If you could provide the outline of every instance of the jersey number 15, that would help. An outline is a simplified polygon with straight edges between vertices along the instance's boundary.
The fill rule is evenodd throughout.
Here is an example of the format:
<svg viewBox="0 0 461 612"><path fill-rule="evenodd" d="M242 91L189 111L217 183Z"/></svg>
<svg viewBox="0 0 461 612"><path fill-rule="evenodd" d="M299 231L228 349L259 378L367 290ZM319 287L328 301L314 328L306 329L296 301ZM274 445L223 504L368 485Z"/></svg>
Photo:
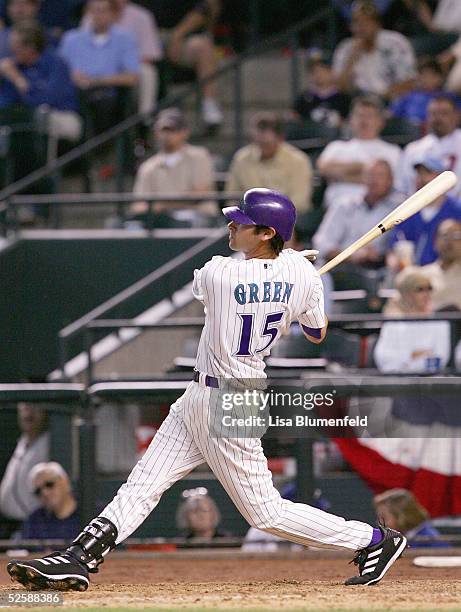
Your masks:
<svg viewBox="0 0 461 612"><path fill-rule="evenodd" d="M251 350L254 324L254 314L238 314L242 322L241 331L239 340L238 349L234 356L250 356L265 351L275 340L279 330L276 326L282 319L284 312L273 313L267 314L264 321L261 337L270 337L263 348Z"/></svg>

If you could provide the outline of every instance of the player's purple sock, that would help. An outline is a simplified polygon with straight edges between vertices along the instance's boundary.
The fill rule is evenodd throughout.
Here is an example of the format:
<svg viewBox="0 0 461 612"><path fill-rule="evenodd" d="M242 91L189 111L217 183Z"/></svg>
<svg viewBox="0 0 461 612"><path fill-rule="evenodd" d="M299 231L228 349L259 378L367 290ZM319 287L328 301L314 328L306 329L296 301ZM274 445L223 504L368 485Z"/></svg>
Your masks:
<svg viewBox="0 0 461 612"><path fill-rule="evenodd" d="M373 546L380 543L383 539L383 534L380 528L373 528L373 534L369 546Z"/></svg>

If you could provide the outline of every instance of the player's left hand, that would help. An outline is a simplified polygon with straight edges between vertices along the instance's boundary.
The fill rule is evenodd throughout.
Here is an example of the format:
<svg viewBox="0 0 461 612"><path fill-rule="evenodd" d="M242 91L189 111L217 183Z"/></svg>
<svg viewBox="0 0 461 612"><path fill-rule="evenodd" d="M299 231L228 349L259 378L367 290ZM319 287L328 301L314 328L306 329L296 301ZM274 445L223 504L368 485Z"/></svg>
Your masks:
<svg viewBox="0 0 461 612"><path fill-rule="evenodd" d="M304 251L300 251L300 254L307 259L312 262L315 262L320 251L316 250L302 250Z"/></svg>

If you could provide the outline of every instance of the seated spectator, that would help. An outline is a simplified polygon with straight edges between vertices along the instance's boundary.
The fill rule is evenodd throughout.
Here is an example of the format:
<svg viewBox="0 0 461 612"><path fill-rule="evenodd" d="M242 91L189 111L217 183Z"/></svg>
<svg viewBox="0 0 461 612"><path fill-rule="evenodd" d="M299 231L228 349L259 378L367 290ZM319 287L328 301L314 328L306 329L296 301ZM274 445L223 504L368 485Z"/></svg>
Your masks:
<svg viewBox="0 0 461 612"><path fill-rule="evenodd" d="M284 123L275 113L263 112L258 114L253 118L251 131L252 143L242 148L235 153L230 166L226 190L232 192L244 192L256 186L277 190L287 195L295 204L298 214L308 211L311 206L312 178L312 168L311 163L307 155L284 140Z"/></svg>
<svg viewBox="0 0 461 612"><path fill-rule="evenodd" d="M453 32L457 32L461 33L461 7L457 0L438 0L435 11L431 14L427 13L427 20L428 29L434 31ZM421 4L425 5L427 11L430 11L429 3L428 0L422 0Z"/></svg>
<svg viewBox="0 0 461 612"><path fill-rule="evenodd" d="M395 100L390 107L391 114L395 117L407 120L417 125L424 126L427 119L428 106L431 100L436 96L441 94L444 80L443 72L439 64L433 60L427 60L421 64L418 70L418 74L414 89L405 95L400 97Z"/></svg>
<svg viewBox="0 0 461 612"><path fill-rule="evenodd" d="M355 99L352 105L349 124L352 139L333 141L327 145L317 160L317 168L320 174L328 183L324 198L325 207L338 204L353 197L359 198L365 196L364 171L367 165L374 160L380 159L388 162L395 177L401 154L398 146L388 143L378 137L384 126L384 119L382 106L379 99L373 96L363 96Z"/></svg>
<svg viewBox="0 0 461 612"><path fill-rule="evenodd" d="M405 147L396 180L396 187L405 194L410 195L416 191L415 180L416 175L415 162L428 155L442 160L446 168L453 170L458 176L458 183L450 193L455 196L461 195L461 129L459 129L460 113L456 102L451 94L438 95L430 101L427 113L427 122L428 134L422 138L410 143Z"/></svg>
<svg viewBox="0 0 461 612"><path fill-rule="evenodd" d="M10 38L12 27L33 21L37 21L40 7L40 0L9 0L6 4L6 13L9 21L9 25L0 31L0 58L11 56ZM50 34L47 39L50 44L56 44L56 39Z"/></svg>
<svg viewBox="0 0 461 612"><path fill-rule="evenodd" d="M210 540L216 538L230 535L220 529L221 517L217 504L209 494L206 488L202 487L183 491L182 496L183 500L179 506L176 515L176 520L177 526L184 534L189 541L195 538Z"/></svg>
<svg viewBox="0 0 461 612"><path fill-rule="evenodd" d="M385 322L382 326L373 357L380 372L389 373L432 373L444 370L450 358L450 325L445 321L404 321L402 322ZM387 314L397 316L416 315L423 316L433 312L433 306L431 301L432 287L423 271L419 268L409 267L398 274L395 280L395 287L398 292L398 298L393 300L383 311ZM400 399L394 400L394 407Z"/></svg>
<svg viewBox="0 0 461 612"><path fill-rule="evenodd" d="M183 66L190 66L194 69L199 80L209 78L217 69L217 56L213 41L212 28L221 11L221 0L200 0L189 2L172 3L169 1L156 3L154 13L161 31L166 50L166 56L174 65ZM202 119L207 127L214 128L220 125L223 119L222 112L217 100L217 90L215 81L209 81L203 86Z"/></svg>
<svg viewBox="0 0 461 612"><path fill-rule="evenodd" d="M428 51L428 43L432 43L433 39L437 40L440 34L436 37L432 35L432 13L424 0L373 0L376 9L380 16L381 22L386 29L398 31L409 38L417 56L427 54L432 55L437 53ZM332 0L333 5L337 9L337 13L349 25L355 0ZM445 35L434 48L440 50L448 46L453 37L449 35L448 42L444 42ZM433 0L428 1L433 4Z"/></svg>
<svg viewBox="0 0 461 612"><path fill-rule="evenodd" d="M337 90L335 78L330 62L322 51L313 51L307 60L306 67L310 82L309 87L301 93L295 103L294 110L299 118L324 124L330 127L339 127L348 116L351 100L350 96Z"/></svg>
<svg viewBox="0 0 461 612"><path fill-rule="evenodd" d="M0 85L0 109L17 109L18 104L33 110L44 105L50 109L49 118L49 131L54 137L77 141L81 132L81 120L77 112L78 102L75 88L71 80L67 64L51 49L46 47L46 40L42 28L33 22L16 26L12 30L10 38L12 57L0 60L0 75L4 78Z"/></svg>
<svg viewBox="0 0 461 612"><path fill-rule="evenodd" d="M151 113L155 108L157 100L158 82L158 75L155 63L161 59L163 54L161 42L153 14L146 9L128 0L116 0L117 13L116 24L131 33L137 42L139 49L141 63L139 85L139 113ZM91 27L91 16L89 14L83 21L84 27Z"/></svg>
<svg viewBox="0 0 461 612"><path fill-rule="evenodd" d="M0 511L3 516L11 520L23 522L38 505L36 498L26 485L29 473L34 465L49 460L50 435L47 430L48 422L46 412L40 408L21 402L18 406L18 421L21 433L14 452L8 463L0 485Z"/></svg>
<svg viewBox="0 0 461 612"><path fill-rule="evenodd" d="M438 255L437 260L431 264L424 266L421 271L425 274L433 288L432 300L435 311L441 311L455 308L461 310L461 221L452 219L443 220L437 229L435 244L435 249Z"/></svg>
<svg viewBox="0 0 461 612"><path fill-rule="evenodd" d="M43 539L70 540L78 534L80 527L76 500L72 492L68 475L59 463L54 462L36 464L31 470L29 476L29 482L33 493L40 503L40 507L30 514L24 522L20 531L20 538L25 539Z"/></svg>
<svg viewBox="0 0 461 612"><path fill-rule="evenodd" d="M78 13L85 1L86 0L37 0L36 4L39 5L37 18L41 25L49 31L54 37L59 38L63 32L73 26L77 19ZM11 17L8 12L8 5L11 0L0 0L0 19L8 24Z"/></svg>
<svg viewBox="0 0 461 612"><path fill-rule="evenodd" d="M411 548L420 547L445 547L450 545L446 542L439 540L440 533L434 526L430 520L428 511L420 504L411 492L405 489L391 489L373 497L373 503L380 523L389 528L397 530L405 535L409 541ZM425 541L414 541L420 537L424 537Z"/></svg>
<svg viewBox="0 0 461 612"><path fill-rule="evenodd" d="M351 27L352 37L341 42L335 51L333 61L333 66L339 89L346 92L358 91L364 93L373 93L388 99L393 99L406 93L411 89L415 75L415 58L413 50L408 40L400 33L381 28L379 14L371 0L359 0L353 4Z"/></svg>
<svg viewBox="0 0 461 612"><path fill-rule="evenodd" d="M133 189L134 194L168 194L189 195L196 193L212 191L213 185L213 166L211 157L206 148L189 144L188 140L190 133L183 113L178 109L171 108L160 112L155 123L155 138L159 151L140 166L136 177ZM156 202L153 207L153 211L157 214L169 213L177 209L189 209L195 218L200 222L200 215L217 215L218 211L215 203L206 203L194 204L182 202ZM140 202L131 207L130 212L140 220L145 220L149 209L148 203Z"/></svg>
<svg viewBox="0 0 461 612"><path fill-rule="evenodd" d="M319 250L324 259L330 260L379 222L397 206L402 202L403 196L393 189L392 171L388 162L383 160L377 160L370 165L366 172L365 182L367 191L364 197L340 203L327 211L313 239L314 248ZM349 261L360 266L376 268L384 264L384 256L387 248L388 240L387 235L383 235L366 247L359 250Z"/></svg>
<svg viewBox="0 0 461 612"><path fill-rule="evenodd" d="M99 131L113 125L117 104L114 87L134 87L138 82L140 67L137 43L132 34L116 25L117 11L116 0L88 0L88 14L92 24L90 29L74 29L64 34L60 47L60 53L70 66L73 81L79 89L86 92L85 99L90 105L95 117L96 129Z"/></svg>
<svg viewBox="0 0 461 612"><path fill-rule="evenodd" d="M405 221L392 231L390 245L395 249L399 239L413 243L413 263L423 266L434 262L437 257L434 245L437 229L442 221L446 219L461 220L461 202L448 195L439 197L439 198ZM438 158L426 156L414 164L416 175L416 190L422 188L447 168ZM395 266L391 253L389 264L391 268Z"/></svg>

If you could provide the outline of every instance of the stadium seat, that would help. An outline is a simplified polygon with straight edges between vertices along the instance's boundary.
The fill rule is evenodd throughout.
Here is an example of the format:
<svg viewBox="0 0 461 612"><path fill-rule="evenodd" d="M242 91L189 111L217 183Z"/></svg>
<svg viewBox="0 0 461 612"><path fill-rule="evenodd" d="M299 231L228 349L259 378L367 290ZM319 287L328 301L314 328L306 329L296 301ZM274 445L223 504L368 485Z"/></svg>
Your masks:
<svg viewBox="0 0 461 612"><path fill-rule="evenodd" d="M379 336L376 334L372 334L362 338L362 342L364 342L364 364L363 364L365 368L377 368L374 359L374 352Z"/></svg>
<svg viewBox="0 0 461 612"><path fill-rule="evenodd" d="M295 333L295 331L292 327L290 334L281 338L270 353L272 357L299 357L304 358L321 357L321 346L309 342L302 333Z"/></svg>
<svg viewBox="0 0 461 612"><path fill-rule="evenodd" d="M175 369L184 370L188 371L193 369L195 365L196 356L200 337L195 335L193 338L189 338L185 341L182 352L182 355L174 359L174 363Z"/></svg>
<svg viewBox="0 0 461 612"><path fill-rule="evenodd" d="M267 358L266 362L268 367L275 368L323 368L327 364L322 354L322 346L309 342L301 332L299 326L293 325L290 334L281 338L271 352L271 356Z"/></svg>
<svg viewBox="0 0 461 612"><path fill-rule="evenodd" d="M325 124L313 121L308 120L304 121L288 121L285 126L285 133L286 139L292 141L317 138L318 139L324 139L327 141L337 139L340 135L338 128L325 125Z"/></svg>
<svg viewBox="0 0 461 612"><path fill-rule="evenodd" d="M335 329L330 329L323 344L323 354L329 361L333 361L339 363L344 366L353 367L359 367L361 358L361 338L357 335Z"/></svg>
<svg viewBox="0 0 461 612"><path fill-rule="evenodd" d="M0 126L3 126L2 143L0 154L0 163L1 187L16 181L42 166L46 163L48 137L38 130L33 111L21 106L13 109L9 108L0 110ZM36 192L46 193L51 191L50 181L46 180L36 187Z"/></svg>
<svg viewBox="0 0 461 612"><path fill-rule="evenodd" d="M362 289L371 295L376 295L378 288L383 276L383 271L379 269L367 269L351 264L343 264L333 271L332 274L335 291L354 290Z"/></svg>
<svg viewBox="0 0 461 612"><path fill-rule="evenodd" d="M368 303L368 298L365 292L363 297L353 297L348 299L332 300L331 305L331 314L340 315L369 313L370 309Z"/></svg>
<svg viewBox="0 0 461 612"><path fill-rule="evenodd" d="M390 117L386 122L385 126L381 134L381 136L384 140L392 142L399 145L405 145L421 137L421 130L419 126L411 122L401 118L395 117Z"/></svg>
<svg viewBox="0 0 461 612"><path fill-rule="evenodd" d="M340 135L338 128L331 127L314 121L302 121L304 122L288 121L285 126L285 136L287 141L296 146L305 152L311 157L311 161L314 163L316 158L319 156L323 149L330 141L338 139Z"/></svg>

